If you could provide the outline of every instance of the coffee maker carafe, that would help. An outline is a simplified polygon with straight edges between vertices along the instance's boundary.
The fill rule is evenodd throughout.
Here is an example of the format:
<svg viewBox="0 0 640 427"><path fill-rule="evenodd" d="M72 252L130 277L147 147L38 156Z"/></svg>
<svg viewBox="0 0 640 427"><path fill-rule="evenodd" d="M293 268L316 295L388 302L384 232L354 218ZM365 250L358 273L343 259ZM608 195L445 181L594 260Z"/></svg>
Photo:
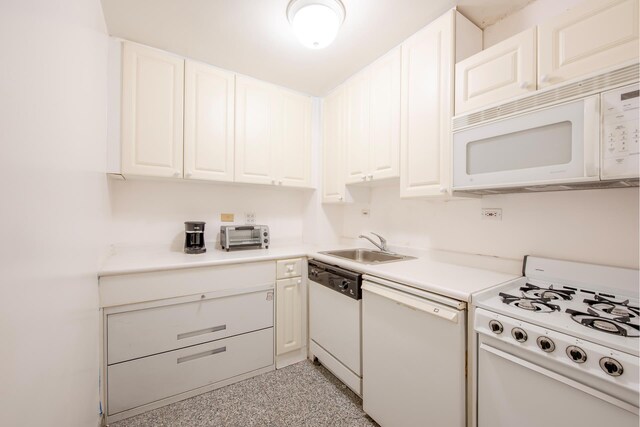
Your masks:
<svg viewBox="0 0 640 427"><path fill-rule="evenodd" d="M197 254L206 252L204 237L205 222L192 221L184 222L185 226L185 233L184 252L188 254Z"/></svg>

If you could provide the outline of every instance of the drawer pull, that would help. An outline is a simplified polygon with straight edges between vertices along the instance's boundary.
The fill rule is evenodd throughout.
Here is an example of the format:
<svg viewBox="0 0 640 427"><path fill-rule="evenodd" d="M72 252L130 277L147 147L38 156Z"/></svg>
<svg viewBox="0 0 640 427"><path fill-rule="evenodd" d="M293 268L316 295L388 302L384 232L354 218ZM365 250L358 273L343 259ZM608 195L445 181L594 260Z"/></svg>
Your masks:
<svg viewBox="0 0 640 427"><path fill-rule="evenodd" d="M226 329L226 324L222 325L221 325L210 328L184 333L178 334L177 337L178 340L189 338L197 336L215 332L221 331Z"/></svg>
<svg viewBox="0 0 640 427"><path fill-rule="evenodd" d="M216 349L203 352L188 356L181 357L176 360L178 364L190 361L209 356L217 354L224 352L226 352L226 345L225 347L221 347Z"/></svg>

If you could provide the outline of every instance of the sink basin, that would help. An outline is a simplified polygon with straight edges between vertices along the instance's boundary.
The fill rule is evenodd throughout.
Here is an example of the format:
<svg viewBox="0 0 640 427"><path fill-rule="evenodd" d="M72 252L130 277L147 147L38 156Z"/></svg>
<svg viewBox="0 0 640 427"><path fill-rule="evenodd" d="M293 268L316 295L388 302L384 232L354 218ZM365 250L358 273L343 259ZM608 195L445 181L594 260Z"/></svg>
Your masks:
<svg viewBox="0 0 640 427"><path fill-rule="evenodd" d="M319 252L323 254L337 257L364 264L378 264L396 262L411 259L415 259L415 257L366 249L350 249L346 250L340 250Z"/></svg>

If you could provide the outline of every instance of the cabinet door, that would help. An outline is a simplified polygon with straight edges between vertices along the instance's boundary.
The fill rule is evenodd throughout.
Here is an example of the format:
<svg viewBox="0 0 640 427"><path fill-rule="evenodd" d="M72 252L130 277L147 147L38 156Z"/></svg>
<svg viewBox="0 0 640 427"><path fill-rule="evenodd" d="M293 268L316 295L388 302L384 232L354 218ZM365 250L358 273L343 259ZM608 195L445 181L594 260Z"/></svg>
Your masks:
<svg viewBox="0 0 640 427"><path fill-rule="evenodd" d="M539 87L545 87L633 60L637 60L639 55L638 16L638 0L589 0L542 24L538 29L538 68Z"/></svg>
<svg viewBox="0 0 640 427"><path fill-rule="evenodd" d="M235 178L236 182L267 184L275 184L275 180L272 167L275 156L273 152L279 138L279 132L278 123L281 113L277 90L273 85L237 75L236 80L236 112L235 133L236 137L235 152Z"/></svg>
<svg viewBox="0 0 640 427"><path fill-rule="evenodd" d="M368 179L369 169L369 141L370 131L369 126L370 78L369 70L365 70L351 79L347 84L347 110L346 153L346 183L352 183L364 181Z"/></svg>
<svg viewBox="0 0 640 427"><path fill-rule="evenodd" d="M303 347L303 338L302 327L303 323L302 312L302 307L304 302L302 299L302 279L300 277L288 279L278 280L276 284L276 354L280 355Z"/></svg>
<svg viewBox="0 0 640 427"><path fill-rule="evenodd" d="M323 203L343 202L345 197L343 146L344 140L344 113L345 91L343 85L323 99L323 154L322 177L322 193Z"/></svg>
<svg viewBox="0 0 640 427"><path fill-rule="evenodd" d="M402 46L402 74L401 159L400 174L401 196L407 197L441 195L446 192L449 176L448 164L450 141L450 121L452 110L452 103L453 38L452 34L455 16L453 13L447 13L404 42Z"/></svg>
<svg viewBox="0 0 640 427"><path fill-rule="evenodd" d="M233 181L234 141L234 74L192 61L187 60L185 66L185 119L184 140L184 177L188 179L197 179L221 181Z"/></svg>
<svg viewBox="0 0 640 427"><path fill-rule="evenodd" d="M282 138L279 144L276 173L279 185L299 187L311 187L311 128L312 102L310 97L281 89L282 99Z"/></svg>
<svg viewBox="0 0 640 427"><path fill-rule="evenodd" d="M398 177L399 173L400 118L400 92L401 70L401 49L397 48L376 62L371 66L370 111L370 147L369 154L370 158L369 167L371 179L378 179Z"/></svg>
<svg viewBox="0 0 640 427"><path fill-rule="evenodd" d="M123 48L122 95L122 174L162 177L182 177L183 165L183 110L184 60L176 56L154 49L131 43L125 42Z"/></svg>
<svg viewBox="0 0 640 427"><path fill-rule="evenodd" d="M455 113L459 114L536 90L536 43L534 27L480 52L456 64L455 71Z"/></svg>

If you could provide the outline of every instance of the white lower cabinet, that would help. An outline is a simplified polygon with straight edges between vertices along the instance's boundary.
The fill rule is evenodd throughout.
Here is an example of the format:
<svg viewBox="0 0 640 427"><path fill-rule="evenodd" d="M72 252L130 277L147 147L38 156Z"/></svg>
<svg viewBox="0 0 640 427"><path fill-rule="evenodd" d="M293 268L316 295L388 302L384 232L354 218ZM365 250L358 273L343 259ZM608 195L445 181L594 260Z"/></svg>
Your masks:
<svg viewBox="0 0 640 427"><path fill-rule="evenodd" d="M269 328L203 344L109 366L108 371L108 379L109 415L114 414L215 383L241 374L269 366L273 364L273 329Z"/></svg>
<svg viewBox="0 0 640 427"><path fill-rule="evenodd" d="M306 282L303 276L304 266L303 259L295 259L281 260L277 262L276 303L276 368L281 368L306 359L307 355L307 291Z"/></svg>
<svg viewBox="0 0 640 427"><path fill-rule="evenodd" d="M169 350L181 348L273 326L273 304L268 299L268 291L253 293L199 301L120 313L108 315L108 364L113 364ZM247 315L247 307L251 307L250 316Z"/></svg>
<svg viewBox="0 0 640 427"><path fill-rule="evenodd" d="M151 294L142 293L125 304L115 304L122 299L104 298L100 301L105 313L103 318L105 394L108 422L112 422L274 369L274 295L276 263L272 261L205 268L145 273L101 278L102 297L119 293L118 283L125 282L131 295L150 285L157 291ZM289 269L284 263L284 272L299 272L301 267L295 261ZM173 288L173 296L167 299L166 293L158 293L157 288ZM180 296L181 289L187 287L189 295Z"/></svg>
<svg viewBox="0 0 640 427"><path fill-rule="evenodd" d="M277 323L276 347L277 355L300 349L303 345L302 338L302 308L303 302L301 297L302 279L300 278L277 280L276 291L277 296L276 300L277 312L276 325Z"/></svg>

